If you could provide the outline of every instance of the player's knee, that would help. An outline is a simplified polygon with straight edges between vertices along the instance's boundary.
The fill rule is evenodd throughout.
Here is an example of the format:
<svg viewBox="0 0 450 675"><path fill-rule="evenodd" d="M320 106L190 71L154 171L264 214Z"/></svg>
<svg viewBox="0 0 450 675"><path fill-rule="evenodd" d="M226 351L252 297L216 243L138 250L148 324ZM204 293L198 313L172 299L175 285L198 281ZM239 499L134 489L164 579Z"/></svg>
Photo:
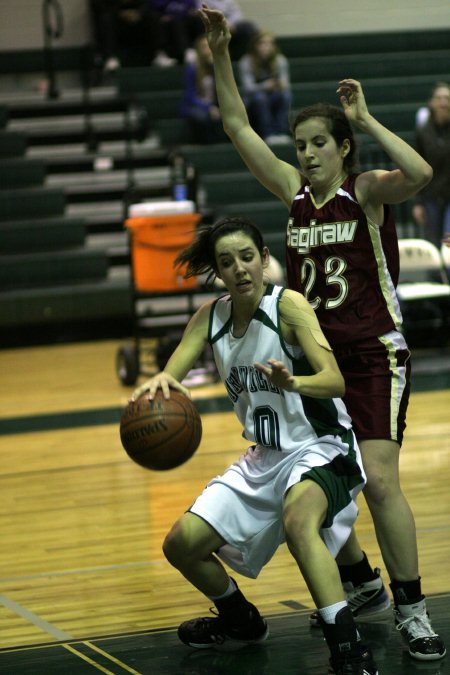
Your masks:
<svg viewBox="0 0 450 675"><path fill-rule="evenodd" d="M183 519L179 519L173 526L165 538L162 547L163 553L170 564L180 571L188 569L196 565L203 556L201 547L189 528L185 526Z"/></svg>
<svg viewBox="0 0 450 675"><path fill-rule="evenodd" d="M368 480L364 490L365 497L370 507L381 508L387 504L388 504L391 498L396 496L400 490L399 482L385 475L381 472L375 472L370 475L367 475Z"/></svg>
<svg viewBox="0 0 450 675"><path fill-rule="evenodd" d="M283 517L283 523L286 541L288 547L291 552L303 549L311 540L311 538L317 531L308 513L308 509L296 508L300 505L297 504L297 507L292 506L285 509Z"/></svg>
<svg viewBox="0 0 450 675"><path fill-rule="evenodd" d="M186 552L184 543L182 540L180 529L175 524L166 536L163 543L162 548L164 554L169 563L178 569L186 558Z"/></svg>
<svg viewBox="0 0 450 675"><path fill-rule="evenodd" d="M176 557L176 552L177 548L171 535L171 533L168 533L165 538L162 547L163 552L165 556L169 563L176 567L175 561Z"/></svg>
<svg viewBox="0 0 450 675"><path fill-rule="evenodd" d="M306 480L291 488L285 501L283 512L283 525L287 544L292 554L296 550L303 549L308 546L312 538L318 535L320 526L326 514L327 506L327 499L321 488L314 481Z"/></svg>

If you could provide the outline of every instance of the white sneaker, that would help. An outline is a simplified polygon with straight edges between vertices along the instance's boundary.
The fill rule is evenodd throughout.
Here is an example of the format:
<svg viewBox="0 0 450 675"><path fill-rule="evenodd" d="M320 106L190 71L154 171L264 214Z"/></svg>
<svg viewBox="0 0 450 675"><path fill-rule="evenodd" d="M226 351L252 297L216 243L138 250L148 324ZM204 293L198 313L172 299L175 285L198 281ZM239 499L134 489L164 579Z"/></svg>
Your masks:
<svg viewBox="0 0 450 675"><path fill-rule="evenodd" d="M435 660L443 658L446 653L446 649L440 637L433 630L426 610L425 599L412 605L398 605L394 610L394 615L396 627L401 634L406 645L408 646L410 655L417 660Z"/></svg>
<svg viewBox="0 0 450 675"><path fill-rule="evenodd" d="M104 66L104 70L108 72L113 72L119 69L120 67L120 61L116 57L112 57L107 59Z"/></svg>
<svg viewBox="0 0 450 675"><path fill-rule="evenodd" d="M187 48L184 54L184 62L187 63L196 63L197 59L197 55L196 50L192 48Z"/></svg>
<svg viewBox="0 0 450 675"><path fill-rule="evenodd" d="M380 571L377 567L374 571L378 576L371 581L366 582L356 587L350 582L344 582L343 587L346 594L347 601L355 618L369 617L373 617L381 614L390 608L390 599L380 576Z"/></svg>
<svg viewBox="0 0 450 675"><path fill-rule="evenodd" d="M158 52L155 58L152 63L152 65L155 65L161 67L170 67L176 64L176 59L169 57L166 53L161 51L162 52Z"/></svg>
<svg viewBox="0 0 450 675"><path fill-rule="evenodd" d="M381 578L379 568L375 568L376 577L372 580L355 587L351 582L347 582L343 583L347 601L355 620L369 621L378 619L383 614L390 608L390 600ZM317 610L310 615L309 620L311 626L316 627L320 627L320 616Z"/></svg>

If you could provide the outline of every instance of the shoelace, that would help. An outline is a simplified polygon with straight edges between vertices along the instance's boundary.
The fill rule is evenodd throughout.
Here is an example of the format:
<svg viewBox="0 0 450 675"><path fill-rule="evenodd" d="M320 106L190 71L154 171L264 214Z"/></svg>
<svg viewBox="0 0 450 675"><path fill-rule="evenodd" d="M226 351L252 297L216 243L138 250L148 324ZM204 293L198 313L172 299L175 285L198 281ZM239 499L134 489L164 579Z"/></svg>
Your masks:
<svg viewBox="0 0 450 675"><path fill-rule="evenodd" d="M433 631L426 614L418 614L405 618L397 623L396 627L399 631L404 627L414 639L424 637L437 637L437 634Z"/></svg>
<svg viewBox="0 0 450 675"><path fill-rule="evenodd" d="M197 626L197 629L200 634L205 633L213 639L216 644L223 644L226 639L225 635L221 633L221 624L217 623L213 624L216 630L213 633L211 630L211 623L214 619L208 617L199 619ZM218 613L211 610L214 615Z"/></svg>

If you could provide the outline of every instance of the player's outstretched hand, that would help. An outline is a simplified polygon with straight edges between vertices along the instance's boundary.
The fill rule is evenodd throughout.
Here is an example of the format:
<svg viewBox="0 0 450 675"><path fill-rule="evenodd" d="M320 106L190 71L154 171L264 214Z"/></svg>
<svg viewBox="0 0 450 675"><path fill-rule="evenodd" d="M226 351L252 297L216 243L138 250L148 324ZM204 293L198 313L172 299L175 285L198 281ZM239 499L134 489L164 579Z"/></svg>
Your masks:
<svg viewBox="0 0 450 675"><path fill-rule="evenodd" d="M134 402L145 393L148 392L148 397L151 401L159 388L162 390L165 400L170 398L170 388L176 389L178 390L189 398L191 398L191 392L167 372L161 371L138 387L134 391L130 399L130 402Z"/></svg>
<svg viewBox="0 0 450 675"><path fill-rule="evenodd" d="M231 32L227 21L223 13L219 10L210 9L206 4L202 4L199 14L202 20L206 33L209 46L213 54L226 51L231 38Z"/></svg>
<svg viewBox="0 0 450 675"><path fill-rule="evenodd" d="M255 368L264 374L277 387L290 391L295 391L295 378L288 370L283 362L273 359L268 359L267 362L268 365L264 365L258 362L254 363Z"/></svg>
<svg viewBox="0 0 450 675"><path fill-rule="evenodd" d="M369 114L362 87L359 81L352 79L344 79L339 82L339 85L337 91L346 116L349 121L352 122L357 126L363 126L369 115Z"/></svg>

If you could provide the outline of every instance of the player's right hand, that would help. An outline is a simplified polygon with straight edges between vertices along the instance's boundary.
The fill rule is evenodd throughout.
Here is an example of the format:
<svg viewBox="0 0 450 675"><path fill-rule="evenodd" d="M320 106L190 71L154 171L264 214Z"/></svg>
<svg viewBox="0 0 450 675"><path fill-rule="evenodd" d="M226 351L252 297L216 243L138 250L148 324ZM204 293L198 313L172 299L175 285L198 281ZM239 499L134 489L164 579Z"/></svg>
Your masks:
<svg viewBox="0 0 450 675"><path fill-rule="evenodd" d="M162 391L165 399L170 399L170 388L176 389L178 390L189 398L191 398L190 390L185 387L169 373L161 371L138 387L134 391L130 399L130 402L134 402L141 396L147 392L149 400L153 399L159 387Z"/></svg>
<svg viewBox="0 0 450 675"><path fill-rule="evenodd" d="M226 52L231 38L231 32L227 21L223 13L219 10L215 10L208 8L207 4L202 4L199 14L202 20L210 49L214 53Z"/></svg>

